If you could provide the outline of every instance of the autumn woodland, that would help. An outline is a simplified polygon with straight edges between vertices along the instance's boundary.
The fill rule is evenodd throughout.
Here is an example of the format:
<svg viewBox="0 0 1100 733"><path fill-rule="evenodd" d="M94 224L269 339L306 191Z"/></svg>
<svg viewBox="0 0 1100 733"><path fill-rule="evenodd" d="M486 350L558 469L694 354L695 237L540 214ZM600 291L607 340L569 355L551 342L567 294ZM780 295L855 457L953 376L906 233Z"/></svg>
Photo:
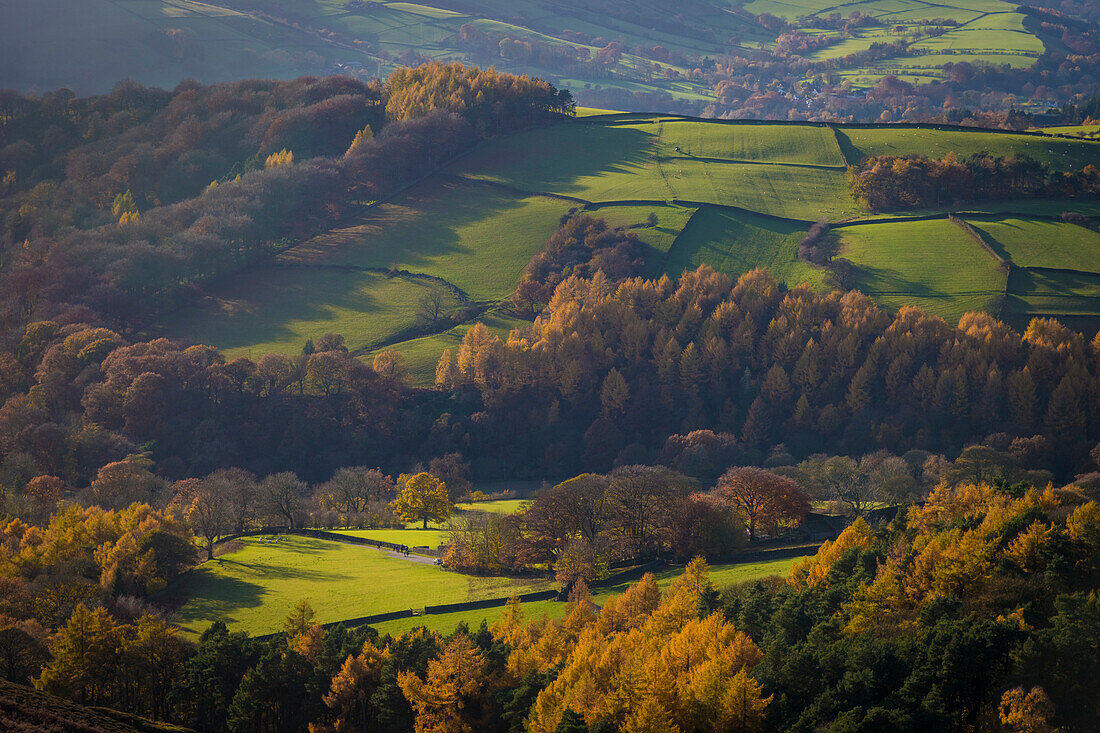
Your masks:
<svg viewBox="0 0 1100 733"><path fill-rule="evenodd" d="M399 67L383 79L324 76L155 87L122 81L105 95L0 91L0 729L22 731L646 733L724 731L1100 731L1100 336L1096 332L1100 172L1096 144L1040 134L981 138L1002 147L950 150L963 131L921 127L928 150L851 156L850 128L738 126L611 116L578 109L570 91L531 77L438 61ZM903 301L909 291L863 288L880 266L857 256L850 233L935 220L1002 275L1001 290L954 318ZM810 217L719 202L731 165L793 178L788 199L827 189L843 207ZM266 350L241 327L232 346L182 335L212 313L260 318L284 346ZM430 229L385 262L354 260L392 225ZM1030 263L989 220L1013 215L1064 238L1028 240ZM737 221L736 247L721 234L675 261L715 212ZM1023 277L1072 280L1073 292L1043 292L1018 309ZM569 135L578 147L538 151L517 142L542 134ZM742 160L724 147L737 134L757 141L762 160ZM719 97L730 110L755 81L731 76ZM659 138L665 129L690 130L701 156ZM483 294L469 284L498 271L508 287ZM479 50L497 38L470 25L461 42ZM294 329L344 312L341 331ZM440 232L431 226L475 231L486 250ZM485 209L437 203L475 192ZM968 304L969 289L920 297ZM776 17L787 45L810 42ZM835 161L799 136L836 145ZM584 140L601 134L619 158ZM999 83L1032 73L1002 69ZM541 211L538 223L508 212Z"/></svg>

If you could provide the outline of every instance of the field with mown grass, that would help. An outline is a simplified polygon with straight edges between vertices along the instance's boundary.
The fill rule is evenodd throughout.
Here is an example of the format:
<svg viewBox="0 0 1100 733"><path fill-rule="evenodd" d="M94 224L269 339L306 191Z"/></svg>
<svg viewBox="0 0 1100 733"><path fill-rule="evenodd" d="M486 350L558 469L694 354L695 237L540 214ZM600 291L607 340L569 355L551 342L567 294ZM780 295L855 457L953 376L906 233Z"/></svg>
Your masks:
<svg viewBox="0 0 1100 733"><path fill-rule="evenodd" d="M297 536L281 536L277 541L272 537L249 537L236 541L236 548L183 575L168 591L169 596L183 601L174 618L188 636L195 637L216 620L224 621L231 630L262 634L279 631L288 612L302 598L310 601L317 613L317 622L324 623L398 610L526 593L552 588L552 581L475 577L451 572L430 564L403 559L374 548Z"/></svg>
<svg viewBox="0 0 1100 733"><path fill-rule="evenodd" d="M1004 292L1007 272L993 256L978 245L961 227L946 219L880 223L844 227L836 231L841 243L839 254L857 266L853 286L891 309L906 305L918 305L927 312L954 322L967 310L981 310L993 307L995 299Z"/></svg>

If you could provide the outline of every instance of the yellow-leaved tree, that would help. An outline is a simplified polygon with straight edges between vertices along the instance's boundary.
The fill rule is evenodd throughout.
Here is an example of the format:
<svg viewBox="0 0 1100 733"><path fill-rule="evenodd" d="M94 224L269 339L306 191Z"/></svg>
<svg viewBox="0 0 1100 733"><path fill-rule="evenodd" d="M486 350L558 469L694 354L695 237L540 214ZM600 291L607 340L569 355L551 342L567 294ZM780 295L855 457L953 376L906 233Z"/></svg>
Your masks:
<svg viewBox="0 0 1100 733"><path fill-rule="evenodd" d="M510 622L496 628L499 639L506 635L515 641L509 661L509 673L516 676L532 669L561 668L559 676L538 695L527 720L528 729L536 733L553 733L568 709L582 717L589 726L606 719L623 731L678 731L692 733L715 730L756 731L770 699L748 673L764 656L752 640L716 612L700 619L698 610L703 591L710 587L709 568L701 558L692 561L662 599L653 577L648 576L615 601L606 603L598 617L582 614L578 605L573 619L528 624L529 634L518 633L515 627L519 609L512 609Z"/></svg>
<svg viewBox="0 0 1100 733"><path fill-rule="evenodd" d="M445 646L439 658L429 661L425 680L413 672L400 672L397 682L415 712L415 733L472 733L485 724L486 698L495 687L487 675L487 666L484 657L465 634L457 633Z"/></svg>
<svg viewBox="0 0 1100 733"><path fill-rule="evenodd" d="M444 482L426 472L421 472L413 475L403 474L398 478L399 494L391 505L394 514L405 521L422 521L425 530L429 521L444 521L455 511Z"/></svg>

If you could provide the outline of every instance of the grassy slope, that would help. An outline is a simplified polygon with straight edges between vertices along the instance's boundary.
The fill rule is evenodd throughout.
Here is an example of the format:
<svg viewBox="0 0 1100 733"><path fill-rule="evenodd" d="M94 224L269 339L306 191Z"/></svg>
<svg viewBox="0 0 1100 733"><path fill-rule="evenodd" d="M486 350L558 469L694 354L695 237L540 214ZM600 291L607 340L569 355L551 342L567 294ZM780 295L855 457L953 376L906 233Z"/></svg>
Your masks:
<svg viewBox="0 0 1100 733"><path fill-rule="evenodd" d="M677 239L666 261L665 270L673 277L704 263L735 278L755 267L767 267L776 278L792 287L804 281L818 288L823 285L824 272L811 267L797 256L798 244L806 233L805 227L764 217L716 208L708 207L700 210Z"/></svg>
<svg viewBox="0 0 1100 733"><path fill-rule="evenodd" d="M477 578L450 572L434 566L393 557L376 549L288 535L276 543L253 538L240 540L241 548L206 563L185 575L171 590L187 599L178 611L177 621L188 635L199 635L213 620L223 620L233 629L261 635L279 630L287 613L298 600L309 599L317 612L317 621L326 622L409 608L487 598L551 588L550 581L514 581L502 578Z"/></svg>
<svg viewBox="0 0 1100 733"><path fill-rule="evenodd" d="M969 222L1002 247L1009 258L1020 267L1043 267L1078 270L1089 272L1100 272L1100 233L1078 226L1055 221L1006 217L994 219L968 218Z"/></svg>
<svg viewBox="0 0 1100 733"><path fill-rule="evenodd" d="M987 309L995 297L1003 292L1006 274L995 259L981 248L958 226L947 220L882 223L847 227L836 230L842 242L840 254L860 267L855 286L889 308L896 308L908 304L918 305L930 313L955 322L965 311Z"/></svg>
<svg viewBox="0 0 1100 733"><path fill-rule="evenodd" d="M891 128L842 128L842 132L861 156L876 155L899 155L918 154L939 158L949 152L955 152L960 158L983 151L999 155L1026 154L1060 171L1078 170L1100 158L1100 144L1042 136L995 133L977 130L973 131Z"/></svg>
<svg viewBox="0 0 1100 733"><path fill-rule="evenodd" d="M265 353L299 354L305 341L331 332L344 335L349 349L363 348L417 323L416 310L419 300L431 291L441 292L449 309L459 305L446 288L427 280L416 280L345 269L269 265L246 270L197 306L179 312L167 320L166 329L174 337L218 347L230 357L245 355L256 358Z"/></svg>
<svg viewBox="0 0 1100 733"><path fill-rule="evenodd" d="M559 219L571 206L568 202L538 196L526 197L493 187L437 178L418 186L398 200L371 209L350 226L335 229L282 253L281 261L377 268L397 267L442 278L462 289L474 300L500 299L512 292L525 266L558 226Z"/></svg>
<svg viewBox="0 0 1100 733"><path fill-rule="evenodd" d="M788 163L843 167L845 162L831 130L824 127L757 124L729 124L683 120L659 123L662 155L756 161L771 163Z"/></svg>
<svg viewBox="0 0 1100 733"><path fill-rule="evenodd" d="M286 250L278 261L293 264L387 268L394 266L446 279L479 301L505 299L515 286L525 265L556 227L561 215L579 204L532 193L562 194L596 202L636 201L592 208L614 226L636 226L652 211L658 215L658 227L632 229L653 248L654 275L694 209L670 204L671 199L712 202L806 222L825 216L834 221L867 216L852 204L840 162L872 154L969 154L986 149L998 154L1026 153L1062 169L1078 168L1095 159L1096 143L1047 137L974 131L843 127L838 138L824 127L697 122L660 115L605 115L601 123L564 124L522 132L492 141L393 202L370 209L359 220ZM223 347L232 355L277 350L297 353L305 339L330 331L343 333L353 347L371 346L415 322L416 305L429 281L383 280L376 275L319 268L282 269L260 266L227 283L203 307L177 314L168 325L170 334ZM734 274L766 264L785 282L821 282L821 273L799 263L794 255L795 233L807 225L784 226L753 215L707 213L667 260L669 272L705 262ZM897 287L882 288L881 273L868 273L863 283L889 307L907 302L904 287L916 287L911 294L940 313L951 314L989 304L985 295L964 296L948 282L952 306L933 294L923 250L926 226L900 225L895 229L920 256L889 263ZM430 387L441 351L458 346L470 323L445 332L399 344L416 384ZM978 211L1057 214L1066 210L1099 213L1099 203L1083 200L993 202L967 207ZM524 323L500 314L487 314L482 319L502 337ZM1071 225L1051 224L1065 236L1082 237ZM470 178L492 181L521 191L478 183Z"/></svg>
<svg viewBox="0 0 1100 733"><path fill-rule="evenodd" d="M187 0L81 0L36 0L0 4L0 87L47 90L67 85L79 94L106 92L123 77L170 89L189 76L206 83L246 78L289 78L322 71L330 59L356 59L360 54L325 44L309 36L235 12ZM158 32L179 28L191 36L195 50L182 56L174 55Z"/></svg>
<svg viewBox="0 0 1100 733"><path fill-rule="evenodd" d="M86 707L67 699L0 679L0 730L22 733L52 733L56 732L75 733L188 733L192 730L162 722L157 722L132 714L100 707Z"/></svg>

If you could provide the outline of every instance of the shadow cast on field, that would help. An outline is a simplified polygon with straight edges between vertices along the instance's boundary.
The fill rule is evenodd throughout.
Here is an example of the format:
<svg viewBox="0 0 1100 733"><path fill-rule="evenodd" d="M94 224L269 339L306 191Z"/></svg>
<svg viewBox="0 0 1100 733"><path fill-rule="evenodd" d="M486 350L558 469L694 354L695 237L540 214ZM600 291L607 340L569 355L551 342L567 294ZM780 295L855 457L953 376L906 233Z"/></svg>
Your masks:
<svg viewBox="0 0 1100 733"><path fill-rule="evenodd" d="M381 204L368 210L351 225L330 231L294 247L280 255L280 261L295 264L334 265L386 269L400 263L403 268L416 272L435 266L442 260L480 254L461 240L461 230L472 225L519 213L528 205L532 197L469 181L440 180L423 183L396 201ZM499 238L517 235L511 231L498 231ZM561 208L563 212L570 206L563 201Z"/></svg>
<svg viewBox="0 0 1100 733"><path fill-rule="evenodd" d="M185 626L198 621L219 620L231 625L238 620L233 616L233 612L243 609L259 607L268 591L259 584L231 577L197 577L177 590L186 602L177 610L176 619L180 625Z"/></svg>
<svg viewBox="0 0 1100 733"><path fill-rule="evenodd" d="M896 270L874 267L864 264L857 264L857 271L855 288L869 295L895 295L925 298L948 298L956 295L935 287L927 282L917 281L907 278Z"/></svg>
<svg viewBox="0 0 1100 733"><path fill-rule="evenodd" d="M472 175L492 175L509 184L526 190L543 191L584 197L585 187L580 181L584 178L637 172L637 168L655 162L657 136L650 132L629 128L565 124L516 134L493 144L474 154L469 162L464 161L453 167L452 172L462 172Z"/></svg>

